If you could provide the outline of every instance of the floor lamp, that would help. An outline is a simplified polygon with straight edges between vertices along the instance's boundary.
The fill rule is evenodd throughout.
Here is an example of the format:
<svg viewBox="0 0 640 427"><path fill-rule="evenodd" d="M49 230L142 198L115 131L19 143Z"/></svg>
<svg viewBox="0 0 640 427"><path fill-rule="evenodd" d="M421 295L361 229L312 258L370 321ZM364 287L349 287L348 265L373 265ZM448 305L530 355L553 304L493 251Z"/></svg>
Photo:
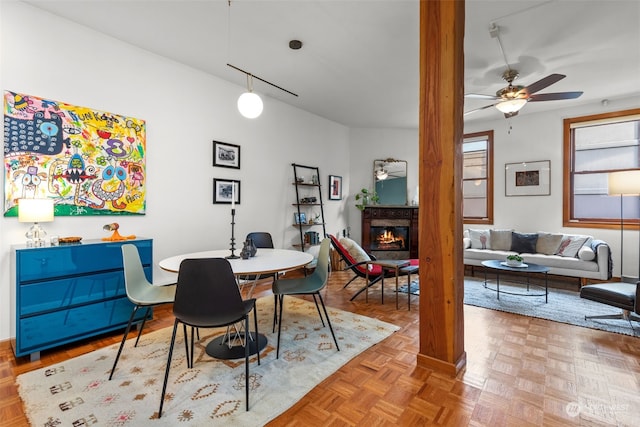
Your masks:
<svg viewBox="0 0 640 427"><path fill-rule="evenodd" d="M621 238L620 243L621 247L620 252L621 252L620 267L621 281L624 281L623 264L623 245L624 225L623 196L640 196L640 170L631 170L627 171L613 172L608 174L608 195L620 195L620 220ZM640 268L640 239L639 242L639 254L638 267ZM640 277L640 270L639 271L639 279Z"/></svg>

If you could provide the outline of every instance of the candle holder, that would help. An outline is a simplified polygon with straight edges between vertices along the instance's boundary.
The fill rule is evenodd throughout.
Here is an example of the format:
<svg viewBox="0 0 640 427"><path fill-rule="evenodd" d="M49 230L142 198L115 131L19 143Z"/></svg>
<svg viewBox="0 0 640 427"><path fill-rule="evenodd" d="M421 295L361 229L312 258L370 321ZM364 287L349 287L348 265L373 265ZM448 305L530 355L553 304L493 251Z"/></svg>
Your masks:
<svg viewBox="0 0 640 427"><path fill-rule="evenodd" d="M227 259L236 259L240 258L239 256L235 255L235 237L234 233L235 223L235 210L233 207L231 210L232 221L231 219L231 242L230 249L231 253L230 255L225 257Z"/></svg>

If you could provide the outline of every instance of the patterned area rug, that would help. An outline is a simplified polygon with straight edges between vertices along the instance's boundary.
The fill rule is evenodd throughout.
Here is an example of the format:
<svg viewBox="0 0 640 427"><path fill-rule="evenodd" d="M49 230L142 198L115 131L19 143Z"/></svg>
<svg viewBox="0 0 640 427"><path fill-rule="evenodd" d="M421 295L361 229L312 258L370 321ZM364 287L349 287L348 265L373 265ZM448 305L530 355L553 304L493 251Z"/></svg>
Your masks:
<svg viewBox="0 0 640 427"><path fill-rule="evenodd" d="M259 331L267 336L268 344L261 354L261 366L252 356L250 368L250 412L245 412L244 359L224 361L211 358L205 352L206 343L225 332L221 329L201 330L200 340L197 344L193 369L187 369L182 332L177 336L162 418L158 419L157 414L172 327L144 335L137 347L133 347L134 338L127 341L112 381L107 380L119 345L114 345L52 366L20 375L16 381L32 426L209 426L220 425L261 426L290 407L315 386L355 356L398 330L397 326L337 309L327 308L340 348L337 352L327 325L323 329L314 303L286 296L281 341L280 358L276 359L275 349L277 333L272 334L273 297L258 299Z"/></svg>

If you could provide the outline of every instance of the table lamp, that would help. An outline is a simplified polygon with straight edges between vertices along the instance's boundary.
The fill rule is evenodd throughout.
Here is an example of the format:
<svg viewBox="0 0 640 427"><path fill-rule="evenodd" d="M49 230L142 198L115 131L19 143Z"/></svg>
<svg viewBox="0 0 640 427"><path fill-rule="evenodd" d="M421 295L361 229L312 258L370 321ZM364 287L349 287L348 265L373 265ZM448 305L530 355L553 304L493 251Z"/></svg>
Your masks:
<svg viewBox="0 0 640 427"><path fill-rule="evenodd" d="M26 233L28 247L39 247L44 246L44 239L46 233L39 224L41 222L51 222L54 218L54 204L52 199L34 198L32 199L19 199L18 204L18 212L19 222L34 222L33 226Z"/></svg>
<svg viewBox="0 0 640 427"><path fill-rule="evenodd" d="M623 262L623 249L624 227L623 196L640 196L640 170L626 170L628 171L611 172L608 176L608 195L620 195L620 209L621 249L620 271L621 281L624 281Z"/></svg>

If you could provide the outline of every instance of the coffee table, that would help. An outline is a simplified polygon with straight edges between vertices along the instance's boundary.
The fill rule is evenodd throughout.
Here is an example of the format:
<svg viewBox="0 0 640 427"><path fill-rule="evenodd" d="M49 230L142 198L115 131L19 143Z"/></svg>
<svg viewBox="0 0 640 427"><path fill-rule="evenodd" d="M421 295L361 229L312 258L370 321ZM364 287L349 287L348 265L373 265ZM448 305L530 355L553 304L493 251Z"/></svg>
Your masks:
<svg viewBox="0 0 640 427"><path fill-rule="evenodd" d="M488 260L481 263L485 268L484 273L485 277L484 282L484 287L491 290L494 290L488 286L487 271L494 270L496 275L496 289L497 298L499 301L501 292L507 294L525 296L545 296L545 303L548 303L548 273L550 269L546 266L530 263L526 263L518 267L514 267L507 265L503 260ZM526 286L526 292L517 292L500 290L500 272L512 272L521 273L526 276L526 282L510 282L516 284L521 284ZM531 273L544 273L544 287L530 282ZM533 293L529 292L531 287L543 289L545 293Z"/></svg>

